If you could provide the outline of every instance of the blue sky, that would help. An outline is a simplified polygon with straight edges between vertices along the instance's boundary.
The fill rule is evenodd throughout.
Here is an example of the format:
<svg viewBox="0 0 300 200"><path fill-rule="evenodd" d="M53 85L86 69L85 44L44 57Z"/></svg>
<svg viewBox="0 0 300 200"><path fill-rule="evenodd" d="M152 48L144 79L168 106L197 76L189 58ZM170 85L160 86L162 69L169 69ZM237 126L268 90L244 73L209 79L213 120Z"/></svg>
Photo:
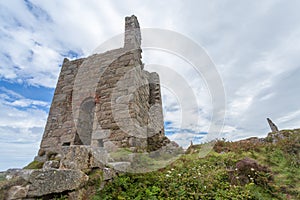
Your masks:
<svg viewBox="0 0 300 200"><path fill-rule="evenodd" d="M71 59L88 56L103 42L124 31L124 17L133 14L137 16L142 28L158 28L171 30L183 34L204 48L214 63L222 79L226 95L226 114L222 137L233 140L254 136L263 137L270 131L265 118L270 117L281 129L299 127L300 121L299 87L300 83L300 46L299 1L267 0L229 1L155 1L119 0L105 1L89 0L85 1L73 0L50 0L40 1L36 0L14 1L0 0L0 151L0 170L15 167L22 167L31 161L37 153L60 69L64 57ZM143 53L143 59L148 70L154 70L146 64L158 64L166 66L182 75L194 92L197 105L191 104L180 84L175 84L173 91L167 87L163 88L165 128L171 138L182 145L188 145L191 139L198 143L204 138L210 124L212 108L210 92L201 78L195 77L188 64L173 55L146 49ZM162 81L169 75L158 70ZM192 123L183 125L181 123L183 119ZM181 108L186 108L186 113L183 117ZM192 124L194 118L199 120ZM180 97L185 101L179 101Z"/></svg>

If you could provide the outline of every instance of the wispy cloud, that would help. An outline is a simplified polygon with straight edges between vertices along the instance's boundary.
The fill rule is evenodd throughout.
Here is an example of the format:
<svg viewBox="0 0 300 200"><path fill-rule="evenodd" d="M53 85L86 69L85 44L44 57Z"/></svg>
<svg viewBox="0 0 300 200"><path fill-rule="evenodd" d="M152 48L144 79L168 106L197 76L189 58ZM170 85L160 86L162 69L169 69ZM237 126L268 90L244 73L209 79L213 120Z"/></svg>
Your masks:
<svg viewBox="0 0 300 200"><path fill-rule="evenodd" d="M264 118L269 117L281 128L292 128L299 127L299 108L300 44L300 26L298 22L300 1L286 2L278 0L229 2L211 1L171 1L142 1L130 0L125 2L120 0L104 1L90 0L84 3L78 0L50 1L28 0L24 1L0 1L0 80L4 81L43 88L55 88L63 57L75 58L89 55L99 45L114 35L121 33L124 29L124 17L133 14L137 16L143 28L160 28L173 30L187 36L204 47L214 62L223 80L226 96L226 120L221 137L233 140L250 136L265 136L269 129ZM176 56L161 52L144 50L143 61L147 64L154 64L167 67L172 73L166 73L166 68L155 68L151 65L149 71L158 71L164 87L163 92L164 114L165 121L169 123L166 128L171 138L183 145L188 145L191 139L198 142L204 133L209 129L212 111L212 99L203 79L196 74L190 65ZM13 157L16 149L32 146L34 150L23 153L26 158L35 154L45 123L50 102L37 98L37 94L29 96L22 95L13 88L2 87L0 95L0 126L1 150L7 158L5 162L9 163L18 162ZM0 166L1 170L10 165Z"/></svg>
<svg viewBox="0 0 300 200"><path fill-rule="evenodd" d="M41 134L44 128L47 116L47 112L42 108L49 107L49 102L34 100L25 98L21 95L4 87L0 87L0 139L1 153L0 170L3 170L9 167L27 165L28 161L33 159L41 139ZM18 162L16 162L16 158L18 158ZM13 164L15 162L17 163Z"/></svg>
<svg viewBox="0 0 300 200"><path fill-rule="evenodd" d="M0 87L0 103L1 101L2 105L5 105L13 107L20 107L24 108L28 107L33 108L40 107L44 107L49 108L50 104L49 102L42 101L30 99L26 98L19 94L15 92L4 87Z"/></svg>

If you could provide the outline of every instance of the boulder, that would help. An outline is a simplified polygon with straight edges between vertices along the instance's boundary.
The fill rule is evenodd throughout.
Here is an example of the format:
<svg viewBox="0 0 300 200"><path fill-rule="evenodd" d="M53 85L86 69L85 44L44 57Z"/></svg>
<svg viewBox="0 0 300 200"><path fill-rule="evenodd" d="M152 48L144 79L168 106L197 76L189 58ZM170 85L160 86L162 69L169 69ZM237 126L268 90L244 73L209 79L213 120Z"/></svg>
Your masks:
<svg viewBox="0 0 300 200"><path fill-rule="evenodd" d="M104 148L99 148L81 145L76 145L72 146L62 147L62 155L60 167L62 169L66 169L85 170L95 168L102 168L107 161L108 157L107 158L107 153Z"/></svg>
<svg viewBox="0 0 300 200"><path fill-rule="evenodd" d="M83 173L83 172L76 170L64 170L54 169L51 169L47 170L36 170L31 173L28 181L30 182L29 189L27 195L27 197L38 197L54 193L61 193L65 191L69 191L74 190L79 188L88 180L88 176Z"/></svg>

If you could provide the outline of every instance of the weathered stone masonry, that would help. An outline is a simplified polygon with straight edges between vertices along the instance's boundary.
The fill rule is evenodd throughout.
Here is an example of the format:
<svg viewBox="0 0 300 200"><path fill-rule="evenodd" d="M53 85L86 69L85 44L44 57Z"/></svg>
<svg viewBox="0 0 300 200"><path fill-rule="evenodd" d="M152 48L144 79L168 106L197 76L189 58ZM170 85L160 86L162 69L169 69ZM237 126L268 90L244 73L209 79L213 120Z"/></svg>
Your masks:
<svg viewBox="0 0 300 200"><path fill-rule="evenodd" d="M153 151L170 142L164 135L161 95L158 74L145 71L141 59L141 36L139 24L135 16L125 17L125 34L124 47L106 52L101 54L95 54L88 57L71 61L64 59L48 118L40 148L39 157L43 157L52 152L61 153L63 148L76 145L82 145L94 147L102 147L108 150L112 150L122 147L131 148L134 150L144 150Z"/></svg>
<svg viewBox="0 0 300 200"><path fill-rule="evenodd" d="M12 182L5 182L0 188L0 197L9 197L6 199L49 199L59 194L63 195L68 194L69 199L83 199L92 194L95 189L92 174L102 175L100 189L115 176L122 172L143 173L161 168L163 163L168 164L184 151L175 142L171 142L164 134L161 94L158 74L145 71L141 59L141 35L138 21L135 16L125 17L125 47L71 61L64 59L48 118L38 155L34 160L43 165L42 169L27 169L7 171L5 176L13 177ZM159 161L157 166L154 161Z"/></svg>

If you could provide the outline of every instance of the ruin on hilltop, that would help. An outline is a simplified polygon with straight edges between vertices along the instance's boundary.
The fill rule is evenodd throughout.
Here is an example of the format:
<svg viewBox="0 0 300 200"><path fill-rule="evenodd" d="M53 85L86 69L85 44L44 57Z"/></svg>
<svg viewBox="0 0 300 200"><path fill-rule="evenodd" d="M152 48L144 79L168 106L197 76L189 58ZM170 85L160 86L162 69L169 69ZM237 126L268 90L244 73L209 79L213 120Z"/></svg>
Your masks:
<svg viewBox="0 0 300 200"><path fill-rule="evenodd" d="M159 75L145 71L141 58L141 32L136 16L125 17L125 36L124 47L97 54L84 58L73 60L64 59L52 102L43 136L38 154L33 161L23 169L13 169L0 173L0 177L9 177L7 181L0 186L0 198L5 197L12 199L44 198L48 199L67 194L70 199L82 199L78 196L86 196L89 189L94 191L92 186L97 182L103 186L120 172L132 172L137 173L151 171L164 167L178 157L183 151L176 143L171 141L165 136Z"/></svg>
<svg viewBox="0 0 300 200"><path fill-rule="evenodd" d="M124 47L72 61L65 59L63 63L50 110L40 147L38 155L35 159L41 161L50 160L52 156L59 155L66 158L62 160L78 159L82 153L86 151L94 157L99 157L100 161L105 163L107 158L102 156L107 152L114 151L119 148L126 148L134 152L153 152L171 143L164 133L164 127L160 83L158 74L154 72L150 73L144 69L144 65L141 60L141 33L139 24L137 19L134 15L125 19L125 28ZM63 166L70 169L70 167L66 162ZM65 155L73 155L72 158ZM84 160L86 156L81 156Z"/></svg>

